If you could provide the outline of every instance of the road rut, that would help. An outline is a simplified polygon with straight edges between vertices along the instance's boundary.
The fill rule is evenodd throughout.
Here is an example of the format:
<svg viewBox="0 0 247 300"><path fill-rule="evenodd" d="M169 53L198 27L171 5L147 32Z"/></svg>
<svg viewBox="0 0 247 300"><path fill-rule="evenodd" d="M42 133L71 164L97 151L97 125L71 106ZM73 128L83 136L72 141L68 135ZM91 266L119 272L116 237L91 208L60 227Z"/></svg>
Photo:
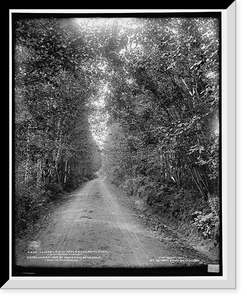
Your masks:
<svg viewBox="0 0 247 300"><path fill-rule="evenodd" d="M171 244L162 242L149 230L144 226L135 214L126 207L121 204L122 199L119 199L109 187L107 182L102 178L98 178L89 182L83 187L68 196L66 202L59 207L52 217L51 221L45 229L40 233L35 241L28 241L26 246L25 251L16 251L16 262L17 266L30 267L150 267L175 266L183 264L201 264L202 261L199 254L193 254L181 256L181 252L175 251Z"/></svg>

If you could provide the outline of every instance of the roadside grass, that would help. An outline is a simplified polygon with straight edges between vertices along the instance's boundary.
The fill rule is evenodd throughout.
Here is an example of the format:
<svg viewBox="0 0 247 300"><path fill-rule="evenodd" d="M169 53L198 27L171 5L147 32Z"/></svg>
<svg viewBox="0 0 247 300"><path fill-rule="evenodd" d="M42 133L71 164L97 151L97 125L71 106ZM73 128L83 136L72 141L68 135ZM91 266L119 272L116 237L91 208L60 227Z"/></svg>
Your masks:
<svg viewBox="0 0 247 300"><path fill-rule="evenodd" d="M197 224L194 224L196 215L192 214L199 209L204 216L210 213L210 207L200 198L196 197L188 192L182 194L175 191L169 195L162 201L149 203L145 197L141 197L137 195L131 195L123 188L112 183L110 179L106 180L111 189L117 194L119 199L124 199L124 203L119 203L133 211L144 224L151 229L154 233L158 235L161 240L165 242L170 238L174 240L180 240L186 245L200 252L212 261L217 262L219 259L219 255L220 247L219 242L209 238L210 237L202 235L202 230L199 230ZM176 201L176 206L172 207L167 206L167 203L174 202L174 197ZM186 206L183 206L183 199L186 195Z"/></svg>

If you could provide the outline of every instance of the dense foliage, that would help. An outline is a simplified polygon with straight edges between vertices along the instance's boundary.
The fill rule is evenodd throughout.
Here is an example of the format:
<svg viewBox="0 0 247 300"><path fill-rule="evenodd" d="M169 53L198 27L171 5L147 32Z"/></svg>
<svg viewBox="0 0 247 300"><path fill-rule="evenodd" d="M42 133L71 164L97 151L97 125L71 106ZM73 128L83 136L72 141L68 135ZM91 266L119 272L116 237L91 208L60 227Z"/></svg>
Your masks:
<svg viewBox="0 0 247 300"><path fill-rule="evenodd" d="M138 195L145 198L150 205L160 203L163 210L170 213L172 217L181 220L187 217L205 238L214 238L218 236L219 216L219 210L213 210L209 200L213 199L219 206L219 63L218 20L213 18L181 19L148 19L139 21L139 27L128 31L128 39L123 50L119 53L118 60L122 62L115 67L111 80L111 88L112 96L107 101L109 116L109 133L106 141L104 163L106 172L116 184L120 184L132 195Z"/></svg>
<svg viewBox="0 0 247 300"><path fill-rule="evenodd" d="M42 208L64 190L70 190L82 183L93 178L95 172L100 168L100 150L92 136L88 119L89 109L87 101L92 89L91 84L81 66L90 55L90 50L84 44L77 32L71 28L70 23L64 20L42 19L20 19L15 22L15 47L14 51L15 65L15 161L16 220L18 231L29 223L38 218Z"/></svg>
<svg viewBox="0 0 247 300"><path fill-rule="evenodd" d="M208 18L180 18L66 19L34 19L18 20L15 24L15 117L16 183L18 220L25 219L26 210L40 205L40 201L63 189L76 187L79 183L91 178L100 166L101 152L103 152L103 166L101 170L116 184L126 189L129 194L141 196L151 205L159 204L163 210L169 212L173 219L181 220L185 218L206 238L214 239L218 235L219 217L219 166L219 96L220 90L219 73L219 19Z"/></svg>

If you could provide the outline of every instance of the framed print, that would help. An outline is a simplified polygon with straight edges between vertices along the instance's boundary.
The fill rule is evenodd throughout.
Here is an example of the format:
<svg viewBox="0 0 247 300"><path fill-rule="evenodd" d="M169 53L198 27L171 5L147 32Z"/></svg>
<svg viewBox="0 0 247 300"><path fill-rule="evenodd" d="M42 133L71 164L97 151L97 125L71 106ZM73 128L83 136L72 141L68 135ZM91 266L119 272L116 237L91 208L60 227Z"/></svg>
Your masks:
<svg viewBox="0 0 247 300"><path fill-rule="evenodd" d="M23 10L13 9L9 10L10 60L10 184L9 279L2 288L202 288L235 288L235 1L224 7L145 9Z"/></svg>

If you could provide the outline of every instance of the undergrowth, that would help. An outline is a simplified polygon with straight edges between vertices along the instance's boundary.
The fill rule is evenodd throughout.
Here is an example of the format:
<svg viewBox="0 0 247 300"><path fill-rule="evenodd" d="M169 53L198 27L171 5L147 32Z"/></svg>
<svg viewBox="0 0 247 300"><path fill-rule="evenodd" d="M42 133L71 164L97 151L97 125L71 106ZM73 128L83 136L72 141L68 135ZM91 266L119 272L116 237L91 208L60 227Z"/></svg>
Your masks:
<svg viewBox="0 0 247 300"><path fill-rule="evenodd" d="M15 235L19 237L24 234L26 230L37 222L40 218L46 214L50 206L58 200L61 196L63 192L59 186L47 186L40 186L42 185L37 186L30 184L29 186L17 184L15 188L14 201L13 200L14 208L15 231Z"/></svg>
<svg viewBox="0 0 247 300"><path fill-rule="evenodd" d="M220 201L218 196L208 194L206 199L202 197L195 191L191 189L180 188L171 182L162 183L152 182L150 177L139 176L135 178L131 178L125 177L124 180L118 180L122 176L116 176L111 182L120 187L130 196L137 196L145 201L148 206L157 208L159 212L163 214L168 222L180 230L187 236L192 236L203 242L210 244L212 248L218 247L220 240Z"/></svg>

